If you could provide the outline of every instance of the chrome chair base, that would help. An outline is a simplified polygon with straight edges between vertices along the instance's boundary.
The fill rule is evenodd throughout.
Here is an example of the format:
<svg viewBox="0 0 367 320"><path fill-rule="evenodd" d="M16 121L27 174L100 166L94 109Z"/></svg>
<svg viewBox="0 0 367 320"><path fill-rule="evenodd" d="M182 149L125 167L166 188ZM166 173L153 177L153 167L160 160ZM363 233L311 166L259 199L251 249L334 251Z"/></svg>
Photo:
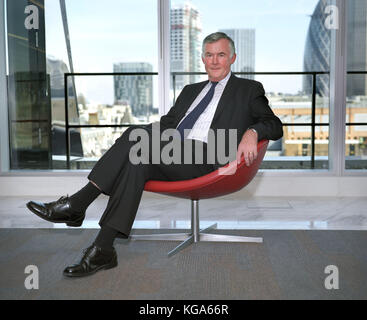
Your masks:
<svg viewBox="0 0 367 320"><path fill-rule="evenodd" d="M128 238L134 240L149 240L176 241L184 241L168 253L168 257L172 256L183 249L194 243L202 241L221 242L243 242L262 243L263 239L259 237L252 237L238 236L206 233L217 228L217 223L214 224L204 229L199 230L199 209L198 200L192 200L191 217L191 233L158 234L140 235L133 235Z"/></svg>

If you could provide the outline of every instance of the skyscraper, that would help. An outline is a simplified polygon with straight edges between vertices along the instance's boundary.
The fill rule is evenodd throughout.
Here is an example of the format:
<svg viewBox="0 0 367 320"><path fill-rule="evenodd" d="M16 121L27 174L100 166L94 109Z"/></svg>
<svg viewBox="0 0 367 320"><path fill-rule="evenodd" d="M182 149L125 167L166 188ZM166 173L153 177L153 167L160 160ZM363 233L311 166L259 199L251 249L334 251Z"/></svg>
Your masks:
<svg viewBox="0 0 367 320"><path fill-rule="evenodd" d="M221 29L220 32L224 32L230 37L231 37L235 44L237 57L231 69L234 72L255 72L255 29ZM254 75L243 75L240 77L244 77L250 79L254 79Z"/></svg>
<svg viewBox="0 0 367 320"><path fill-rule="evenodd" d="M126 75L118 76L114 76L114 86L115 104L126 103L130 105L132 110L132 114L137 117L142 116L149 116L153 110L153 84L151 75ZM142 62L127 62L123 63L117 63L113 65L114 72L152 72L153 68L150 63Z"/></svg>
<svg viewBox="0 0 367 320"><path fill-rule="evenodd" d="M199 12L191 3L186 3L179 5L171 7L171 37L170 41L171 53L171 72L196 72L200 71L201 61L201 41L200 37L201 33L201 24ZM187 76L176 76L176 89L180 90L187 84L197 82L199 77L194 75Z"/></svg>
<svg viewBox="0 0 367 320"><path fill-rule="evenodd" d="M327 16L325 9L329 2L326 0L320 0L317 5L312 15L307 35L304 56L304 71L330 71L330 59L331 31L327 29L324 22ZM347 71L362 71L367 70L367 2L364 0L355 0L351 1L346 1L347 11ZM367 95L367 78L365 74L348 76L347 87L347 96L360 95ZM329 95L329 79L328 75L320 75L317 79L317 93L324 97ZM312 78L309 76L304 76L303 81L303 89L306 93L310 94L312 90Z"/></svg>
<svg viewBox="0 0 367 320"><path fill-rule="evenodd" d="M325 12L325 8L327 5L327 0L321 0L317 5L312 15L307 35L304 56L304 71L308 72L311 71L330 71L330 56L331 34L330 30L326 28L324 23L327 16ZM321 75L317 77L317 83L316 92L321 96L329 96L329 77L326 75ZM303 75L303 91L308 94L312 94L312 77L309 75Z"/></svg>
<svg viewBox="0 0 367 320"><path fill-rule="evenodd" d="M363 71L367 70L367 2L364 0L355 0L353 1L347 1L347 71ZM347 96L358 95L367 95L367 78L366 74L354 74L349 76L348 75L347 88Z"/></svg>

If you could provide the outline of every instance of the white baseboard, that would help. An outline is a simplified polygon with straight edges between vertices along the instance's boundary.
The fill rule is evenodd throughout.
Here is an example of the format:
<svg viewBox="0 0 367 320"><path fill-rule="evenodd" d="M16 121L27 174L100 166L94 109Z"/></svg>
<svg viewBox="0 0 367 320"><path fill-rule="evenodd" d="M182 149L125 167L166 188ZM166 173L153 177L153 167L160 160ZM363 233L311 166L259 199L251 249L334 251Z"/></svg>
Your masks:
<svg viewBox="0 0 367 320"><path fill-rule="evenodd" d="M367 176L347 176L337 177L328 175L324 176L318 176L270 175L262 173L257 175L249 185L241 190L233 194L225 197L240 199L246 197L266 196L289 197L299 196L312 197L367 197ZM72 176L68 175L42 176L0 176L0 196L59 196L68 194L70 195L82 188L87 182L87 173L78 173ZM155 196L145 191L144 196Z"/></svg>

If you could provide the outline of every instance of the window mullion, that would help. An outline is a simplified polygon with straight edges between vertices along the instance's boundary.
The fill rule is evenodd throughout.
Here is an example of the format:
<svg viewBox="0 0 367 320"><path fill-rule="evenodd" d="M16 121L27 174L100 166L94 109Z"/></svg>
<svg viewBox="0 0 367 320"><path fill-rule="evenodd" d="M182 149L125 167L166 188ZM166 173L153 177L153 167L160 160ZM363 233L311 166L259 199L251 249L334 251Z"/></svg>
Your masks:
<svg viewBox="0 0 367 320"><path fill-rule="evenodd" d="M159 106L159 114L162 115L166 114L171 106L171 103L169 98L170 86L170 0L157 0L158 16L158 78L159 86L158 84Z"/></svg>
<svg viewBox="0 0 367 320"><path fill-rule="evenodd" d="M5 0L0 0L0 66L0 173L9 171L9 147L8 114L7 87L7 74L6 67L7 63L6 44L6 21Z"/></svg>
<svg viewBox="0 0 367 320"><path fill-rule="evenodd" d="M337 29L333 29L331 33L332 37L331 48L330 75L330 114L329 157L330 167L333 174L339 176L343 175L345 171L345 131L346 85L346 16L346 8L344 0L335 0L335 4L338 9L338 22Z"/></svg>

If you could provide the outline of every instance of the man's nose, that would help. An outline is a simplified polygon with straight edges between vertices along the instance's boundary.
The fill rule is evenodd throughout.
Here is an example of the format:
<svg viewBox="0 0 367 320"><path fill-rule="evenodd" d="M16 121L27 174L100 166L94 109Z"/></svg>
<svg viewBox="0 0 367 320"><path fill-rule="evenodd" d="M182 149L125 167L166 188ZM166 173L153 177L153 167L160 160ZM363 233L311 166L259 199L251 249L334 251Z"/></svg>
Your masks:
<svg viewBox="0 0 367 320"><path fill-rule="evenodd" d="M212 59L212 63L215 64L219 63L218 62L218 59L216 55L213 55Z"/></svg>

